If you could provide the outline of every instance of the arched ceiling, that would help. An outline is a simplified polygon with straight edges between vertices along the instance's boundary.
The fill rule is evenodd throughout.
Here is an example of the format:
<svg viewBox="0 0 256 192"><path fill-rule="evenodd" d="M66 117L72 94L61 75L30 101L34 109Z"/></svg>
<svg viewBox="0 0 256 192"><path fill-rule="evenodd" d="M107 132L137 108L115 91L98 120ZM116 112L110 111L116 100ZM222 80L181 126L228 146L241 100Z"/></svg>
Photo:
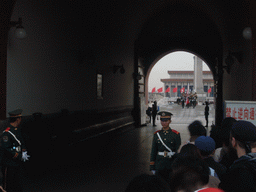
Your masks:
<svg viewBox="0 0 256 192"><path fill-rule="evenodd" d="M65 11L67 16L63 19L70 30L72 30L79 39L80 45L75 46L94 48L102 47L115 46L122 41L133 44L136 39L137 50L140 57L147 58L149 63L160 55L175 50L186 50L199 56L206 61L213 72L215 71L216 57L218 57L221 64L225 53L229 49L228 44L233 46L241 36L241 31L248 23L248 8L250 0L242 0L235 3L230 0L218 0L210 1L200 0L196 1L186 0L181 0L177 1L171 0L165 0L159 1L151 0L145 1L139 0L133 1L129 0L119 1L112 0L108 1L104 0L72 1L62 1L56 0L52 2L59 6L59 10Z"/></svg>
<svg viewBox="0 0 256 192"><path fill-rule="evenodd" d="M206 61L213 72L215 71L216 58L222 59L223 48L221 36L216 25L209 17L209 16L198 9L194 7L183 5L185 4L177 4L175 5L167 6L155 14L145 23L138 39L138 52L139 56L144 58L150 63L158 57L166 52L170 52L172 50L186 50L190 52L194 53L201 57Z"/></svg>

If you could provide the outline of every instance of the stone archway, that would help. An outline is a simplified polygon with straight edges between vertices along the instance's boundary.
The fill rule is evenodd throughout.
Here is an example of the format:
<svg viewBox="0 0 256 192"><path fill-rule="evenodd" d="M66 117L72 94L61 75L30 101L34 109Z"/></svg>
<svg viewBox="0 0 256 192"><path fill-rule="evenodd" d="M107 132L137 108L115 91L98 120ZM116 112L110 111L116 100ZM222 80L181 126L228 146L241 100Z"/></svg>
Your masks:
<svg viewBox="0 0 256 192"><path fill-rule="evenodd" d="M204 59L204 60L208 65L213 74L215 83L216 109L218 112L218 116L216 116L216 124L220 126L222 119L222 75L223 45L221 36L215 23L204 13L195 7L189 7L184 5L178 4L163 9L149 19L144 25L136 43L136 47L138 58L143 58L144 74L147 74L145 80L145 86L147 83L147 77L150 71L156 62L165 55L176 50L186 50ZM144 91L148 92L148 88L146 86ZM135 61L135 68L138 67Z"/></svg>
<svg viewBox="0 0 256 192"><path fill-rule="evenodd" d="M180 72L177 68L173 69L172 65L170 62L170 67L166 70L166 74L171 73L177 71L181 75L184 70L187 75L185 75L181 82L175 82L176 88L178 88L176 93L176 97L174 96L165 96L161 102L166 101L171 101L176 103L178 96L177 97L179 91L181 87L180 86L181 84L186 87L188 82L190 82L189 84L190 88L193 87L193 90L190 90L190 92L197 91L197 95L198 97L197 102L199 105L203 105L205 101L209 101L210 103L214 105L211 105L214 110L215 108L216 99L215 94L212 94L212 96L206 92L205 92L204 88L208 90L209 87L211 87L213 93L215 93L215 88L213 78L211 83L208 78L206 72L204 73L205 79L203 84L203 76L201 76L201 80L202 82L201 86L202 92L199 92L198 87L195 87L195 81L193 76L194 66L197 63L195 59L197 58L201 60L201 65L202 63L203 59L199 57L194 53L192 53L186 50L178 51L174 50L166 53L160 56L152 63L146 75L145 76L145 94L146 98L145 101L145 105L147 105L148 101L152 101L152 97L150 100L149 98L149 94L152 88L153 87L149 88L149 80L153 67L154 67L160 63L159 61L166 56L170 55L170 59L173 53L181 52L179 53L181 54L182 52L186 53L190 53L192 57L190 58L195 60L191 60L191 68L186 70L184 69L183 68ZM173 81L176 81L175 77L172 82L172 79L166 76L164 77L159 79L159 80L167 82L167 84L171 84L171 81L173 86ZM211 75L213 75L212 71L210 70ZM155 100L159 100L158 96ZM165 88L164 87L163 92L165 92ZM172 92L172 88L171 87L170 92ZM202 74L202 71L198 71L199 73L201 72ZM177 77L178 79L181 77ZM189 75L189 77L186 76ZM200 66L200 61L199 64Z"/></svg>

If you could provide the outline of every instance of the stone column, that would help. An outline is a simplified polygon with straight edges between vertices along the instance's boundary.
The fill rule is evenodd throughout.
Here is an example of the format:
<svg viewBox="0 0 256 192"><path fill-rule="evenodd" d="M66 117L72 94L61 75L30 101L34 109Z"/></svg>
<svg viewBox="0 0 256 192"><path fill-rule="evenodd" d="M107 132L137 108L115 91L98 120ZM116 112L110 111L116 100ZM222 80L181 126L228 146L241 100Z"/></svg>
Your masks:
<svg viewBox="0 0 256 192"><path fill-rule="evenodd" d="M204 93L203 84L203 68L202 61L199 57L195 56L194 57L194 88L197 93L198 99L201 103L202 102L206 99L206 94Z"/></svg>

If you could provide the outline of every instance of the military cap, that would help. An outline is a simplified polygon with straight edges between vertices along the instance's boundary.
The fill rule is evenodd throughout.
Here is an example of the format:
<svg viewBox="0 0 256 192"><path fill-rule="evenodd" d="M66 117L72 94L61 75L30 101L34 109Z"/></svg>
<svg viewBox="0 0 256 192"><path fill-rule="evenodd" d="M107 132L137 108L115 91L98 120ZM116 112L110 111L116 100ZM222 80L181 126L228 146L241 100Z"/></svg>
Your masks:
<svg viewBox="0 0 256 192"><path fill-rule="evenodd" d="M162 111L158 112L158 115L160 115L160 120L164 121L172 119L171 118L171 117L173 114L169 112L165 111Z"/></svg>
<svg viewBox="0 0 256 192"><path fill-rule="evenodd" d="M239 120L232 125L231 130L233 137L237 140L243 142L252 141L256 141L256 126L252 123L248 121L240 120Z"/></svg>
<svg viewBox="0 0 256 192"><path fill-rule="evenodd" d="M10 116L11 117L19 117L23 115L21 115L23 111L22 109L18 109L13 111L12 111L8 113Z"/></svg>
<svg viewBox="0 0 256 192"><path fill-rule="evenodd" d="M195 146L200 150L205 152L212 153L215 149L216 144L213 138L212 138L208 136L202 136L198 137L195 141Z"/></svg>

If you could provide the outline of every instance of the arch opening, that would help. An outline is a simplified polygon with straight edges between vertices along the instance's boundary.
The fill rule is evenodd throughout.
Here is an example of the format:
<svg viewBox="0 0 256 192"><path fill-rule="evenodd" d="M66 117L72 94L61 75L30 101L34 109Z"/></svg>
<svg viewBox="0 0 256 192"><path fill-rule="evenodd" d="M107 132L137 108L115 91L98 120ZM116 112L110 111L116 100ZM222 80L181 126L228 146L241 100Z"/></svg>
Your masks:
<svg viewBox="0 0 256 192"><path fill-rule="evenodd" d="M207 100L210 104L210 118L209 122L215 123L215 85L212 71L209 66L205 61L205 60L196 54L186 50L172 50L161 55L155 59L150 66L146 74L145 81L145 90L146 97L145 101L147 106L151 107L153 101L157 101L160 110L173 111L173 110L177 111L190 108L192 109L196 109L196 113L194 113L193 120L197 119L202 121L204 124L204 105ZM191 123L193 119L185 119L186 123ZM175 121L176 124L184 123L184 120L180 121ZM177 115L185 115L182 113L177 113ZM175 118L181 120L179 116Z"/></svg>

